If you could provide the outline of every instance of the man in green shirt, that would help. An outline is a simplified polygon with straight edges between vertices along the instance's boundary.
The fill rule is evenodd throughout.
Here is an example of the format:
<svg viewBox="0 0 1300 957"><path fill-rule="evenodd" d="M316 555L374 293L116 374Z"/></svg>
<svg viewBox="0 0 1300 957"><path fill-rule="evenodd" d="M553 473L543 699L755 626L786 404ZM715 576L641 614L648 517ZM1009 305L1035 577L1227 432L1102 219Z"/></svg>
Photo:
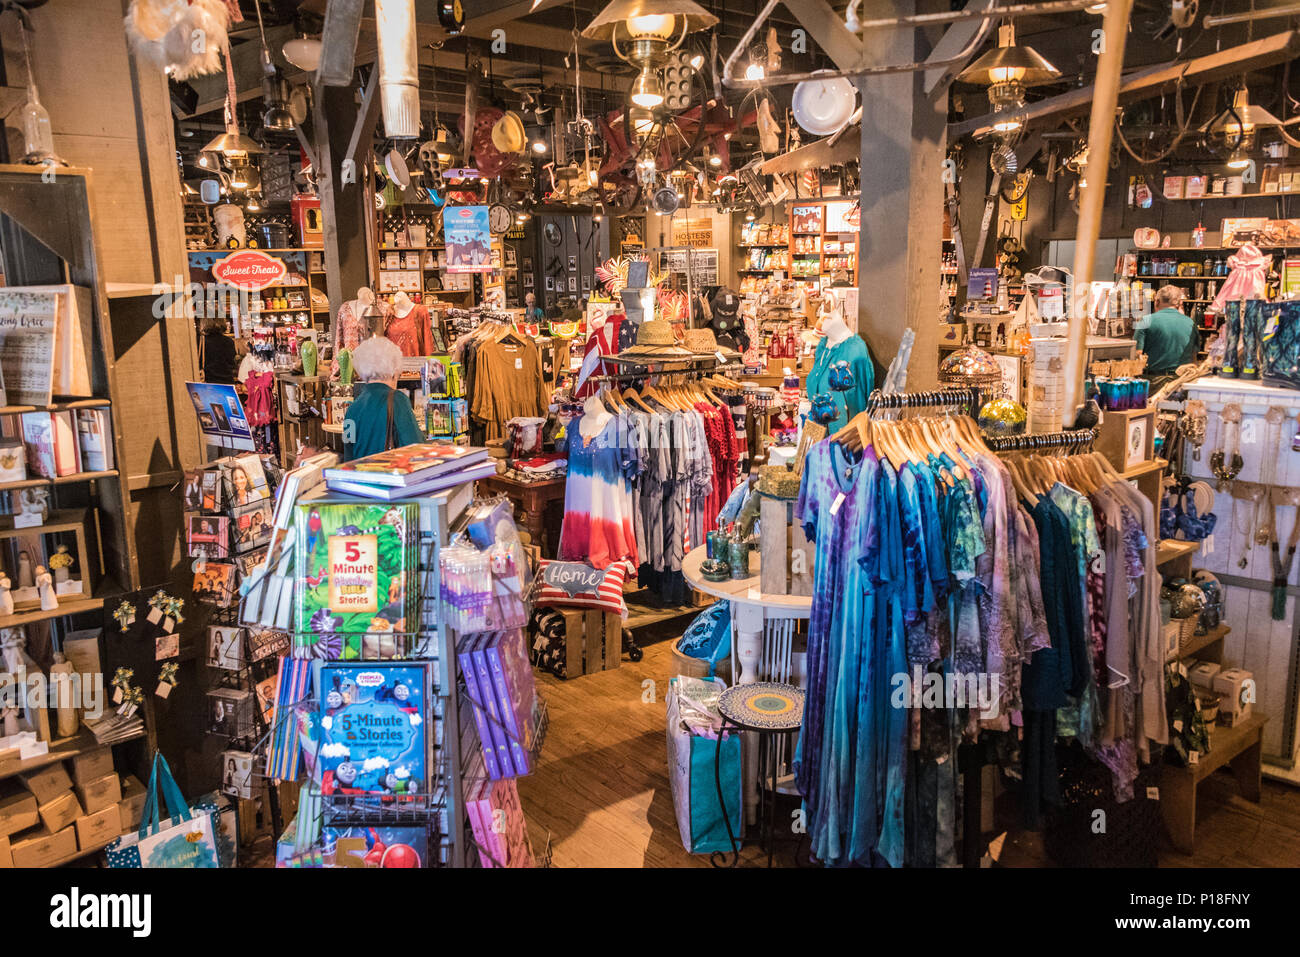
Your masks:
<svg viewBox="0 0 1300 957"><path fill-rule="evenodd" d="M1146 372L1153 392L1173 378L1179 366L1196 361L1197 343L1193 320L1181 311L1182 289L1169 283L1158 290L1154 298L1155 312L1141 319L1135 327L1135 337L1138 350L1145 353L1148 359Z"/></svg>

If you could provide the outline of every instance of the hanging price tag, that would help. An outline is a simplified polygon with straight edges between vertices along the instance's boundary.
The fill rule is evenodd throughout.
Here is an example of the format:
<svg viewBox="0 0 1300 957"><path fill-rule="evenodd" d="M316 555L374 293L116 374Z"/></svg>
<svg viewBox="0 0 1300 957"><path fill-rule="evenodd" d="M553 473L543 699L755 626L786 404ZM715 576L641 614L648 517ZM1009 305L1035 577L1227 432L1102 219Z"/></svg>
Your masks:
<svg viewBox="0 0 1300 957"><path fill-rule="evenodd" d="M833 502L829 514L834 517L843 503L846 497L844 493L839 493Z"/></svg>

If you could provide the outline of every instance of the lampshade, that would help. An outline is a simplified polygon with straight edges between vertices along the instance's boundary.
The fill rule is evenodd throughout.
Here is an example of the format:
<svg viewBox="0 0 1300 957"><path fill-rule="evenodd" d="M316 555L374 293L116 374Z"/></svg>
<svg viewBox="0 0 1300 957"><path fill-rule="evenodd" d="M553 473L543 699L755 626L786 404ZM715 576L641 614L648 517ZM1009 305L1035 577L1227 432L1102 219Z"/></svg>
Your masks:
<svg viewBox="0 0 1300 957"><path fill-rule="evenodd" d="M681 17L686 21L686 33L692 33L696 30L707 30L719 19L692 0L616 0L599 12L582 33L589 40L611 40L616 30L633 38L637 36L656 36L667 41L681 28Z"/></svg>
<svg viewBox="0 0 1300 957"><path fill-rule="evenodd" d="M282 52L286 60L296 67L307 72L313 72L318 68L321 57L322 44L319 39L311 38L298 38L285 42L282 48Z"/></svg>
<svg viewBox="0 0 1300 957"><path fill-rule="evenodd" d="M1060 76L1060 71L1031 47L1016 44L1014 26L1010 24L1005 24L999 28L998 46L984 54L958 76L958 80L987 86L1005 83L1018 83L1023 86L1029 86L1050 81Z"/></svg>
<svg viewBox="0 0 1300 957"><path fill-rule="evenodd" d="M718 18L691 0L613 0L582 33L583 38L608 41L613 38L616 30L623 36L634 38L639 35L654 36L667 40L681 28L681 22L684 17L687 33L709 28L718 23Z"/></svg>
<svg viewBox="0 0 1300 957"><path fill-rule="evenodd" d="M226 157L259 154L263 152L262 147L255 141L239 132L237 128L232 126L224 133L220 134L203 147L202 152L213 152L222 154Z"/></svg>
<svg viewBox="0 0 1300 957"><path fill-rule="evenodd" d="M1267 127L1277 127L1282 125L1282 121L1265 108L1250 103L1248 88L1242 87L1234 93L1233 111L1223 110L1212 120L1201 127L1201 132L1207 132L1234 139L1240 132L1249 133L1256 129Z"/></svg>

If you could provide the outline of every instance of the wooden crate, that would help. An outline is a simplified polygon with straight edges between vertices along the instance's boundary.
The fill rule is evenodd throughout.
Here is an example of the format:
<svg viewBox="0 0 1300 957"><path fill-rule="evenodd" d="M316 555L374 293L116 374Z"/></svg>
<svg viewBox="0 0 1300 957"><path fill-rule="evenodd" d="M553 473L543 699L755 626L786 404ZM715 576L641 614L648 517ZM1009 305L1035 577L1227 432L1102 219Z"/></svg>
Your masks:
<svg viewBox="0 0 1300 957"><path fill-rule="evenodd" d="M564 610L566 634L565 642L566 674L568 678L618 668L621 662L623 626L621 616L615 613L592 610Z"/></svg>

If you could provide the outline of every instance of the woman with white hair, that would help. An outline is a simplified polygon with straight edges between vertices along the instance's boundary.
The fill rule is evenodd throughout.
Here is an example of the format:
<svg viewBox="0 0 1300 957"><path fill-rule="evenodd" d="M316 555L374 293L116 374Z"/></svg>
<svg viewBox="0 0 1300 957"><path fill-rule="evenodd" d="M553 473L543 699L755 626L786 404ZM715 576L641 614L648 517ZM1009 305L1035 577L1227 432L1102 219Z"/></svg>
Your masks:
<svg viewBox="0 0 1300 957"><path fill-rule="evenodd" d="M418 423L407 395L396 388L403 353L396 344L381 336L373 336L357 346L352 352L352 366L361 384L356 388L354 401L350 405L343 424L344 462L426 440Z"/></svg>

